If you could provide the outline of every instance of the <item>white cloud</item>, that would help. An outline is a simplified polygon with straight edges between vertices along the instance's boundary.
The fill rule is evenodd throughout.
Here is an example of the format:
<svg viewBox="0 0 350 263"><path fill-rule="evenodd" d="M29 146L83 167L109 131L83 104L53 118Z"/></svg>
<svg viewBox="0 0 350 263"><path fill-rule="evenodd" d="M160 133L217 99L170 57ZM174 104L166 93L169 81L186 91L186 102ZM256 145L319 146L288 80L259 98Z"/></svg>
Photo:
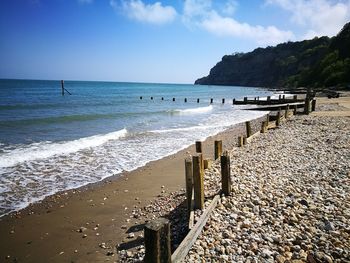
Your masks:
<svg viewBox="0 0 350 263"><path fill-rule="evenodd" d="M294 40L294 34L290 31L283 31L274 26L270 26L264 27L259 25L255 26L250 25L247 23L243 23L239 22L229 15L221 15L220 13L224 14L225 9L216 11L213 7L211 0L185 0L184 7L184 20L186 24L193 24L215 35L251 39L261 45L273 45L290 40ZM228 1L225 3L233 8L230 13L234 12L237 6L234 1Z"/></svg>
<svg viewBox="0 0 350 263"><path fill-rule="evenodd" d="M127 16L131 19L143 22L154 24L158 24L158 25L167 23L172 22L175 18L177 14L176 10L171 6L164 6L159 2L152 4L146 4L140 0L121 0L121 7L122 11L126 13ZM118 4L115 0L111 0L110 5L115 8L118 8Z"/></svg>
<svg viewBox="0 0 350 263"><path fill-rule="evenodd" d="M324 36L322 35L332 36L336 35L340 30L344 24L350 20L350 0L344 1L316 0L266 0L266 4L276 5L291 13L291 21L296 24L305 28L306 32L303 38L312 38L316 36Z"/></svg>
<svg viewBox="0 0 350 263"><path fill-rule="evenodd" d="M294 34L290 31L283 31L278 29L274 26L262 27L264 26L252 26L246 23L240 23L233 18L223 17L214 12L210 16L202 21L201 24L203 28L212 33L221 36L230 36L240 38L244 38L251 39L255 41L261 45L273 45L294 39Z"/></svg>

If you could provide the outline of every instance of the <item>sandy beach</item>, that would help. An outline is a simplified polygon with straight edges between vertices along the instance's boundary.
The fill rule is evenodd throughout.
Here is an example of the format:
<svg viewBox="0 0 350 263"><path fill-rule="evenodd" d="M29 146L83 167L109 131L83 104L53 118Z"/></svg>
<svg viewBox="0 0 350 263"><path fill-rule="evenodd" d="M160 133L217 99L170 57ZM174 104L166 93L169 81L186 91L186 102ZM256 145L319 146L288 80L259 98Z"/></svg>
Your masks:
<svg viewBox="0 0 350 263"><path fill-rule="evenodd" d="M90 185L82 188L57 194L16 213L0 218L0 232L2 237L0 243L0 258L6 262L91 262L118 261L117 247L120 254L124 258L134 256L130 251L129 255L123 248L131 248L139 246L142 235L142 228L145 220L175 211L175 207L180 206L184 199L184 165L184 157L194 153L194 145L180 152L157 161L152 162L143 167L131 172L126 172L121 175L109 178L99 183ZM219 139L223 140L223 149L231 149L237 145L237 136L245 134L245 128L242 123L224 132L209 138L204 142L203 147L205 158L213 158L214 140ZM349 110L349 97L336 99L319 99L317 111L311 115L318 115L322 112L341 112ZM261 120L256 120L254 130L258 129ZM165 208L157 213L156 206Z"/></svg>
<svg viewBox="0 0 350 263"><path fill-rule="evenodd" d="M130 240L127 232L130 228L144 223L133 216L133 209L139 209L148 205L153 200L159 196L166 196L170 193L184 188L184 159L195 151L194 145L177 153L157 161L150 162L145 166L131 172L126 172L121 175L108 178L104 181L77 189L59 193L49 197L41 202L33 204L18 212L0 218L0 258L9 262L100 262L117 260L117 246ZM245 133L245 124L239 124L228 130L207 139L203 144L203 148L206 158L213 158L214 139L222 139L224 148L231 148L237 144L237 136Z"/></svg>

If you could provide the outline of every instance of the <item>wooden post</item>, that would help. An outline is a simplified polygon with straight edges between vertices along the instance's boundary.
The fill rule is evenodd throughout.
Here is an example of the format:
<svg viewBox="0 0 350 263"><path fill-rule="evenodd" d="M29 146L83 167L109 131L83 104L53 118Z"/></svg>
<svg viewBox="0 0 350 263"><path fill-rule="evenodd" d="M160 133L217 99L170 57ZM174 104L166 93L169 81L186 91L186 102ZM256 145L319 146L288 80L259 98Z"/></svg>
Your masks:
<svg viewBox="0 0 350 263"><path fill-rule="evenodd" d="M261 133L266 133L267 129L267 127L268 123L265 121L263 121L261 127Z"/></svg>
<svg viewBox="0 0 350 263"><path fill-rule="evenodd" d="M149 263L171 263L171 256L170 233L170 225L169 220L163 218L159 218L159 219L149 222L145 225L144 229L144 233L145 253L144 262Z"/></svg>
<svg viewBox="0 0 350 263"><path fill-rule="evenodd" d="M308 95L307 96L305 99L304 112L304 113L308 115L310 112L310 99Z"/></svg>
<svg viewBox="0 0 350 263"><path fill-rule="evenodd" d="M296 115L297 113L297 105L294 105L293 114Z"/></svg>
<svg viewBox="0 0 350 263"><path fill-rule="evenodd" d="M247 143L247 137L243 136L243 145L246 145Z"/></svg>
<svg viewBox="0 0 350 263"><path fill-rule="evenodd" d="M247 138L249 138L252 134L251 125L250 121L246 121L245 124L246 124L246 128Z"/></svg>
<svg viewBox="0 0 350 263"><path fill-rule="evenodd" d="M204 165L204 169L210 169L212 165L212 161L210 159L206 159L203 161Z"/></svg>
<svg viewBox="0 0 350 263"><path fill-rule="evenodd" d="M64 80L61 80L61 92L63 97L64 95L64 90L65 92L64 85Z"/></svg>
<svg viewBox="0 0 350 263"><path fill-rule="evenodd" d="M282 99L285 100L285 95L283 95Z"/></svg>
<svg viewBox="0 0 350 263"><path fill-rule="evenodd" d="M225 102L225 98L222 99L222 104L226 103Z"/></svg>
<svg viewBox="0 0 350 263"><path fill-rule="evenodd" d="M312 101L312 106L311 111L315 111L316 107L316 100L315 97Z"/></svg>
<svg viewBox="0 0 350 263"><path fill-rule="evenodd" d="M222 189L222 193L227 196L229 196L231 193L231 184L230 165L230 157L226 150L223 156L221 156L221 177Z"/></svg>
<svg viewBox="0 0 350 263"><path fill-rule="evenodd" d="M271 96L267 96L267 102L270 102L271 100Z"/></svg>
<svg viewBox="0 0 350 263"><path fill-rule="evenodd" d="M280 124L281 112L280 108L277 113L276 126L279 126Z"/></svg>
<svg viewBox="0 0 350 263"><path fill-rule="evenodd" d="M243 147L244 144L243 140L243 136L238 136L238 147Z"/></svg>
<svg viewBox="0 0 350 263"><path fill-rule="evenodd" d="M189 216L191 212L192 202L193 183L192 166L192 159L190 158L186 158L185 161L185 169L186 187L187 206L188 216Z"/></svg>
<svg viewBox="0 0 350 263"><path fill-rule="evenodd" d="M279 99L277 100L281 101L281 95L279 95Z"/></svg>
<svg viewBox="0 0 350 263"><path fill-rule="evenodd" d="M289 104L287 104L285 111L285 118L287 119L288 118L289 108Z"/></svg>
<svg viewBox="0 0 350 263"><path fill-rule="evenodd" d="M200 99L198 97L197 99L197 103L199 103Z"/></svg>
<svg viewBox="0 0 350 263"><path fill-rule="evenodd" d="M248 98L246 97L244 97L244 102L247 102Z"/></svg>
<svg viewBox="0 0 350 263"><path fill-rule="evenodd" d="M213 102L213 98L210 99L210 104L214 103Z"/></svg>
<svg viewBox="0 0 350 263"><path fill-rule="evenodd" d="M196 144L196 152L198 153L202 153L202 142L200 141L196 141L195 146Z"/></svg>
<svg viewBox="0 0 350 263"><path fill-rule="evenodd" d="M194 200L194 208L197 209L203 209L204 207L204 187L203 176L202 161L202 157L200 153L199 155L195 156L192 157L193 168L193 172Z"/></svg>
<svg viewBox="0 0 350 263"><path fill-rule="evenodd" d="M187 98L186 99L185 97L184 102L187 103Z"/></svg>
<svg viewBox="0 0 350 263"><path fill-rule="evenodd" d="M218 159L222 154L222 142L220 139L219 141L215 141L214 144L214 160Z"/></svg>

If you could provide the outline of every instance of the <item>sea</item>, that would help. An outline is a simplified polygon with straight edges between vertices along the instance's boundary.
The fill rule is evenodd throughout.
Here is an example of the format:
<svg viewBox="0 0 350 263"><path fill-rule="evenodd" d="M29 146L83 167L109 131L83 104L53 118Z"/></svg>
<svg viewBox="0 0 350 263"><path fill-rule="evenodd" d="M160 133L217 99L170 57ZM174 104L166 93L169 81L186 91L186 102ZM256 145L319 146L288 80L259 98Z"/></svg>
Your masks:
<svg viewBox="0 0 350 263"><path fill-rule="evenodd" d="M242 110L242 106L232 105L232 98L241 99L246 96L262 98L273 94L269 91L259 88L244 87L173 84L80 81L64 81L66 92L62 97L60 81L33 80L0 80L0 216L19 210L50 195L100 181L111 176L119 175L124 171L130 171L142 166L151 161L159 159L177 152L192 144L197 140L203 140L224 130L235 124L262 116L264 112ZM212 97L213 103L209 104Z"/></svg>

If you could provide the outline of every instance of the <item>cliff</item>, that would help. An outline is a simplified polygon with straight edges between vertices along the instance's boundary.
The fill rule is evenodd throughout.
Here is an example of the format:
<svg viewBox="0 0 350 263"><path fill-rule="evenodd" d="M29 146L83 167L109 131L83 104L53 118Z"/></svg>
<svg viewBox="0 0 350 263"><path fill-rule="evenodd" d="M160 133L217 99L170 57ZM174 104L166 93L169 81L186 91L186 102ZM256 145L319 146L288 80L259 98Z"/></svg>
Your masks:
<svg viewBox="0 0 350 263"><path fill-rule="evenodd" d="M278 87L283 86L290 87L305 86L309 87L324 86L350 85L350 23L347 23L339 33L334 38L322 37L296 42L289 42L278 45L274 47L258 48L251 52L247 53L236 53L232 55L225 55L210 71L208 76L196 80L195 84L216 85L250 86L259 87Z"/></svg>

